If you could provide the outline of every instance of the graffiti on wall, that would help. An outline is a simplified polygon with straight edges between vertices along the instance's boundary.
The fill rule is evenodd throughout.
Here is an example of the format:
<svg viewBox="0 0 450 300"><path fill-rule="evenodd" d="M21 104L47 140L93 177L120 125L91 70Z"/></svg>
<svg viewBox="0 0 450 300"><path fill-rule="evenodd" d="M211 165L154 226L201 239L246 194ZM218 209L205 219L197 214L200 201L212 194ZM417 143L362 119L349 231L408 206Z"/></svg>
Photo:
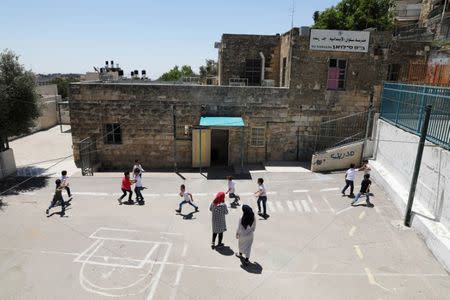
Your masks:
<svg viewBox="0 0 450 300"><path fill-rule="evenodd" d="M339 159L337 160L344 159L349 157L353 157L355 155L355 151L351 150L353 151L342 152L336 153L332 153L331 156L332 159Z"/></svg>

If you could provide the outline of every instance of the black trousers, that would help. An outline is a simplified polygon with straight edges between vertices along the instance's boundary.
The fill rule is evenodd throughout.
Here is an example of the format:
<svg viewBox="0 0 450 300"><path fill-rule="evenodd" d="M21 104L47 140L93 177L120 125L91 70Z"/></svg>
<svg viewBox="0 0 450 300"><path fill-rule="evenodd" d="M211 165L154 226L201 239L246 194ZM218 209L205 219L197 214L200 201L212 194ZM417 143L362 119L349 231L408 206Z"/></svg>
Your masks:
<svg viewBox="0 0 450 300"><path fill-rule="evenodd" d="M346 180L346 184L342 191L343 195L344 194L347 188L350 187L350 194L353 195L354 187L354 181L350 180Z"/></svg>
<svg viewBox="0 0 450 300"><path fill-rule="evenodd" d="M262 201L263 210L263 214L266 215L266 208L267 196L259 196L257 202L258 208L258 212L261 212L261 203Z"/></svg>
<svg viewBox="0 0 450 300"><path fill-rule="evenodd" d="M219 244L223 243L222 242L223 236L223 232L221 233L213 233L212 236L212 242L214 245L216 238L217 234L219 236L218 241Z"/></svg>
<svg viewBox="0 0 450 300"><path fill-rule="evenodd" d="M229 196L229 198L234 198L235 200L233 201L239 201L240 199L239 195L233 194L235 193L230 193Z"/></svg>
<svg viewBox="0 0 450 300"><path fill-rule="evenodd" d="M134 192L135 190L136 197L136 201L140 201L144 200L144 199L141 193L142 187L135 187Z"/></svg>
<svg viewBox="0 0 450 300"><path fill-rule="evenodd" d="M122 200L127 194L128 191L129 195L128 200L129 201L131 202L132 200L132 196L133 192L130 190L122 189L123 195L118 199Z"/></svg>
<svg viewBox="0 0 450 300"><path fill-rule="evenodd" d="M65 188L67 192L69 197L71 197L71 192L69 187L67 186L65 186Z"/></svg>
<svg viewBox="0 0 450 300"><path fill-rule="evenodd" d="M56 206L58 201L61 203L61 212L64 213L65 211L65 203L63 198L61 197L54 196L48 208L49 210L54 207Z"/></svg>

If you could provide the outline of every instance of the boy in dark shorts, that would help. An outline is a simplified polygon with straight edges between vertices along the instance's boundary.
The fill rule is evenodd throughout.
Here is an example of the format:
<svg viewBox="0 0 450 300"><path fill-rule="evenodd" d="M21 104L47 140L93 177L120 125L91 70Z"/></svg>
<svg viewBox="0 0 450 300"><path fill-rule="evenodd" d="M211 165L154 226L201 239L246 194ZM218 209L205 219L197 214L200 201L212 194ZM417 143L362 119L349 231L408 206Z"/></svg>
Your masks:
<svg viewBox="0 0 450 300"><path fill-rule="evenodd" d="M258 191L254 193L256 194L254 195L258 197L257 201L258 211L258 215L259 215L266 219L268 216L266 212L266 208L267 196L266 190L264 184L263 185L264 181L263 178L258 178L257 182L258 184ZM261 214L261 204L262 202L263 211Z"/></svg>
<svg viewBox="0 0 450 300"><path fill-rule="evenodd" d="M65 204L64 200L62 196L62 192L64 189L64 187L60 179L57 179L55 182L56 186L55 191L55 193L51 202L49 206L46 210L46 214L48 215L51 208L56 206L59 201L61 204L61 214L60 212L61 217L64 216L65 212Z"/></svg>
<svg viewBox="0 0 450 300"><path fill-rule="evenodd" d="M133 182L134 181L130 180L130 174L127 170L125 173L124 171L124 176L122 180L121 187L121 189L123 193L124 194L120 197L118 199L119 204L122 205L122 199L129 193L128 201L129 203L133 203L132 196L133 192L132 194L131 186Z"/></svg>
<svg viewBox="0 0 450 300"><path fill-rule="evenodd" d="M228 182L228 189L226 193L227 194L229 194L229 198L235 199L234 200L231 204L236 206L240 205L239 203L240 197L235 192L235 188L236 184L233 180L233 177L231 176L227 176Z"/></svg>
<svg viewBox="0 0 450 300"><path fill-rule="evenodd" d="M352 202L351 205L354 206L354 205L358 200L361 195L365 194L367 206L371 207L375 206L370 202L370 184L371 186L370 174L366 174L365 173L364 178L361 183L361 187L360 191L356 196Z"/></svg>

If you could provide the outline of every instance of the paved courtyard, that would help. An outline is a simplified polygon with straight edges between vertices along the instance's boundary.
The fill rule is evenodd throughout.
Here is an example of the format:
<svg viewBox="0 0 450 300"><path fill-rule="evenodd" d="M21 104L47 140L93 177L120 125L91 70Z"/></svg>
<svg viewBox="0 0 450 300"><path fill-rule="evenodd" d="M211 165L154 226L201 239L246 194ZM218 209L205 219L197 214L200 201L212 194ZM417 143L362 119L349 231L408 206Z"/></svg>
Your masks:
<svg viewBox="0 0 450 300"><path fill-rule="evenodd" d="M252 194L256 189L256 178L264 177L269 192L268 211L270 217L267 221L258 217L250 265L246 268L234 254L237 250L236 229L241 210L230 208L227 218L228 231L224 235L225 248L211 250L211 216L208 208L214 193L226 190L226 180L208 180L198 173L144 173L144 185L149 188L144 191L145 205L118 205L116 200L120 193L120 173L98 174L93 177L71 177L71 185L74 196L64 218L57 214L59 208L53 209L50 217L45 216L45 210L51 198L54 178L43 180L36 189L19 190L17 194L4 197L6 204L0 212L0 299L105 299L113 297L127 299L450 299L450 277L432 255L415 232L402 226L402 218L386 195L375 183L372 189L374 208L362 206L349 208L350 199L341 196L339 191L343 182L343 173L325 175L303 172L296 172L295 168L272 167L265 170L252 172L250 180L237 180L237 190L243 201L256 209L256 202ZM199 213L190 214L191 207L183 207L184 217L175 213L179 199L176 193L183 182L201 208Z"/></svg>

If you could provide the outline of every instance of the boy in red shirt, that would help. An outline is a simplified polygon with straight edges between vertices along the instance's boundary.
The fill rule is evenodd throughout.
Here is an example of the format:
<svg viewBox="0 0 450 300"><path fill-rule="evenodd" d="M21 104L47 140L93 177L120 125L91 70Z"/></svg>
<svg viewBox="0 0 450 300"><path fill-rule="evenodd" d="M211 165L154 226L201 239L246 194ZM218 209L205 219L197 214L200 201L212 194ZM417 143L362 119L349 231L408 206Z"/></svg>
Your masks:
<svg viewBox="0 0 450 300"><path fill-rule="evenodd" d="M123 193L124 194L120 197L118 199L119 204L122 205L122 200L126 195L128 191L129 193L129 195L128 202L132 203L133 202L132 197L132 193L131 186L133 182L133 180L130 180L130 174L127 170L125 173L124 171L124 176L122 180L121 189Z"/></svg>

